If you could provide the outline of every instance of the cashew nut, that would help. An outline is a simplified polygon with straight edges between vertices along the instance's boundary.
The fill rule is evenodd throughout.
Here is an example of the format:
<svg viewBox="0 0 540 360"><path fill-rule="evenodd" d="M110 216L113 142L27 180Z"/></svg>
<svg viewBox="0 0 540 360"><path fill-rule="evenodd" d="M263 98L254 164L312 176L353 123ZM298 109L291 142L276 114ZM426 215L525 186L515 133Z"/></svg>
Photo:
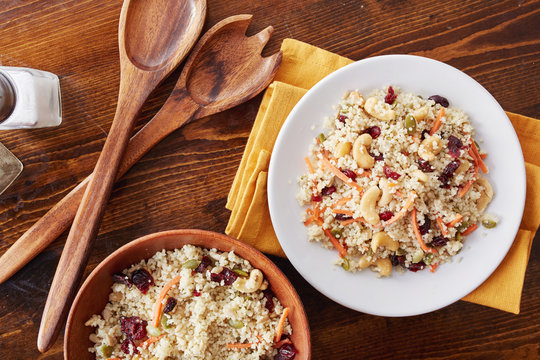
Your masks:
<svg viewBox="0 0 540 360"><path fill-rule="evenodd" d="M419 170L414 170L413 172L412 170L412 175L419 181L423 183L426 183L428 180L428 176L423 171Z"/></svg>
<svg viewBox="0 0 540 360"><path fill-rule="evenodd" d="M112 292L109 296L109 301L114 302L118 302L122 300L123 298L123 294L119 292Z"/></svg>
<svg viewBox="0 0 540 360"><path fill-rule="evenodd" d="M381 191L377 186L372 186L366 191L361 199L360 204L360 210L362 215L366 222L372 225L376 225L380 223L380 219L375 207L378 199L380 195Z"/></svg>
<svg viewBox="0 0 540 360"><path fill-rule="evenodd" d="M359 93L356 91L351 91L346 97L348 102L357 104L361 106L364 104L364 100L360 93Z"/></svg>
<svg viewBox="0 0 540 360"><path fill-rule="evenodd" d="M487 206L491 201L493 197L494 193L491 185L487 179L483 178L478 178L476 182L481 186L483 187L480 198L476 201L477 208L479 212L480 212L484 211Z"/></svg>
<svg viewBox="0 0 540 360"><path fill-rule="evenodd" d="M382 195L378 203L378 206L381 207L388 205L392 199L391 187L389 186L389 182L386 178L381 178L379 182L379 185L382 191Z"/></svg>
<svg viewBox="0 0 540 360"><path fill-rule="evenodd" d="M375 162L374 158L368 153L367 147L371 145L372 139L370 135L366 133L361 135L355 140L352 151L353 151L353 157L356 162L358 166L364 169L369 169L373 167Z"/></svg>
<svg viewBox="0 0 540 360"><path fill-rule="evenodd" d="M377 269L380 275L383 276L388 276L391 274L392 270L392 266L391 262L389 258L381 258L376 260L373 264Z"/></svg>
<svg viewBox="0 0 540 360"><path fill-rule="evenodd" d="M369 97L364 104L364 108L367 113L380 120L387 121L394 120L396 116L396 112L389 107L391 106L387 104L374 97Z"/></svg>
<svg viewBox="0 0 540 360"><path fill-rule="evenodd" d="M349 142L342 142L337 145L335 149L335 156L338 158L340 158L350 153L350 152L352 148L352 144Z"/></svg>
<svg viewBox="0 0 540 360"><path fill-rule="evenodd" d="M373 262L369 259L370 257L366 255L363 255L359 260L358 265L360 269L364 269L371 265L372 263Z"/></svg>
<svg viewBox="0 0 540 360"><path fill-rule="evenodd" d="M442 140L437 135L431 136L427 135L418 148L418 154L423 160L430 161L434 160L436 155L442 150L443 146Z"/></svg>
<svg viewBox="0 0 540 360"><path fill-rule="evenodd" d="M421 121L422 120L427 116L428 112L428 107L426 106L424 106L420 108L413 111L412 113L414 117L417 121Z"/></svg>
<svg viewBox="0 0 540 360"><path fill-rule="evenodd" d="M105 321L108 321L112 316L111 310L110 309L106 307L107 308L104 308L102 312L102 316Z"/></svg>
<svg viewBox="0 0 540 360"><path fill-rule="evenodd" d="M89 340L94 343L96 343L100 342L99 338L98 337L95 333L93 333L89 335Z"/></svg>
<svg viewBox="0 0 540 360"><path fill-rule="evenodd" d="M471 164L467 160L463 159L462 159L459 166L456 170L455 173L458 174L464 173L470 168Z"/></svg>
<svg viewBox="0 0 540 360"><path fill-rule="evenodd" d="M245 293L249 293L257 291L261 286L263 282L263 273L259 269L255 269L250 272L250 275L248 279L240 277L235 280L232 285L234 289Z"/></svg>
<svg viewBox="0 0 540 360"><path fill-rule="evenodd" d="M387 249L391 251L396 251L400 247L399 246L398 242L390 237L386 232L382 231L383 232L378 232L373 235L371 245L372 251L374 252L379 248L377 247L383 246Z"/></svg>

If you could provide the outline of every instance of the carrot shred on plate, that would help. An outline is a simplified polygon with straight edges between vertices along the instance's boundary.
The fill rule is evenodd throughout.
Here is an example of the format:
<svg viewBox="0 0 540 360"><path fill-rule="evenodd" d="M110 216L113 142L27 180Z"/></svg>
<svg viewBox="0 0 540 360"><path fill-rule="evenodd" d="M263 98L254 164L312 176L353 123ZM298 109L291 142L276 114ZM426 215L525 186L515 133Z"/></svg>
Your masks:
<svg viewBox="0 0 540 360"><path fill-rule="evenodd" d="M461 214L457 214L455 218L449 223L447 225L448 228L454 227L457 224L463 219L463 216Z"/></svg>
<svg viewBox="0 0 540 360"><path fill-rule="evenodd" d="M162 302L166 296L168 292L174 285L179 283L181 278L182 277L178 276L168 281L162 289L154 306L154 310L153 319L152 325L155 327L159 327L159 322L161 315L161 311L163 307L163 303Z"/></svg>
<svg viewBox="0 0 540 360"><path fill-rule="evenodd" d="M351 196L340 199L333 204L331 206L332 209L336 207L337 206L344 204L353 198Z"/></svg>
<svg viewBox="0 0 540 360"><path fill-rule="evenodd" d="M342 257L342 258L346 255L347 251L346 250L341 244L333 235L328 229L323 229L324 232L328 237L333 246L338 250L340 257Z"/></svg>
<svg viewBox="0 0 540 360"><path fill-rule="evenodd" d="M354 216L354 213L352 211L341 209L333 209L332 212L336 214L342 214L350 216Z"/></svg>
<svg viewBox="0 0 540 360"><path fill-rule="evenodd" d="M433 264L432 263L430 270L431 273L434 273L438 267L440 265L437 263Z"/></svg>
<svg viewBox="0 0 540 360"><path fill-rule="evenodd" d="M276 329L276 333L274 341L276 343L280 341L283 329L284 324L287 317L289 313L290 309L287 307L285 307L283 312Z"/></svg>
<svg viewBox="0 0 540 360"><path fill-rule="evenodd" d="M442 234L445 236L447 236L449 234L446 228L446 226L439 215L438 217L437 215L436 220L438 225L440 229Z"/></svg>
<svg viewBox="0 0 540 360"><path fill-rule="evenodd" d="M443 107L441 107L434 122L429 134L430 134L431 137L440 127L442 123L442 118L445 114L445 108Z"/></svg>
<svg viewBox="0 0 540 360"><path fill-rule="evenodd" d="M475 141L471 141L471 145L473 152L475 155L481 170L485 173L488 173L488 169L484 162L483 161L474 142Z"/></svg>
<svg viewBox="0 0 540 360"><path fill-rule="evenodd" d="M321 161L325 167L326 167L339 178L343 181L348 185L352 187L356 187L362 194L363 190L362 187L357 183L353 181L337 168L333 165L330 162L323 154Z"/></svg>
<svg viewBox="0 0 540 360"><path fill-rule="evenodd" d="M413 230L417 240L420 245L421 248L426 252L437 254L438 254L437 250L433 248L428 247L423 240L418 226L416 209L414 206L411 212L411 221L413 226Z"/></svg>
<svg viewBox="0 0 540 360"><path fill-rule="evenodd" d="M400 211L387 221L384 225L379 225L375 227L381 227L389 225L397 221L404 216L409 209L413 203L416 195L416 192L412 191L409 193L408 197L404 206Z"/></svg>
<svg viewBox="0 0 540 360"><path fill-rule="evenodd" d="M313 174L314 173L314 169L311 162L308 157L305 157L305 161L308 167L309 171L309 172Z"/></svg>
<svg viewBox="0 0 540 360"><path fill-rule="evenodd" d="M461 233L462 236L466 236L470 234L475 231L478 227L478 225L476 224L471 224L466 230Z"/></svg>
<svg viewBox="0 0 540 360"><path fill-rule="evenodd" d="M458 195L459 197L463 197L468 191L471 187L472 185L475 181L474 177L473 179L470 180L459 190Z"/></svg>
<svg viewBox="0 0 540 360"><path fill-rule="evenodd" d="M148 346L153 343L157 342L160 338L164 336L165 335L159 335L161 336L154 337L150 337L139 346L143 347Z"/></svg>

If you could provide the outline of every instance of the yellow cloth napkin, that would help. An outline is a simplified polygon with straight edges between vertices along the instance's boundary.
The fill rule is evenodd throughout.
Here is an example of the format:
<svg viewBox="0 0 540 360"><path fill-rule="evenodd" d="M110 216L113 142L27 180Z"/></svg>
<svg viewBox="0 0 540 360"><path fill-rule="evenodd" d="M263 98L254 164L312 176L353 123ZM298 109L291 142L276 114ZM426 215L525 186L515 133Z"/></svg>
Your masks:
<svg viewBox="0 0 540 360"><path fill-rule="evenodd" d="M226 207L232 211L226 231L228 235L244 241L267 253L282 256L284 255L272 227L267 204L266 187L268 166L273 146L280 129L288 114L306 91L327 75L354 61L292 39L285 39L282 45L283 60L274 82L269 86L264 96L238 170L229 194ZM509 252L497 270L480 286L464 298L464 300L518 314L520 307L521 294L532 241L540 223L540 191L534 191L540 188L540 120L538 120L507 112L520 140L526 162L527 184L527 195L524 216L517 236Z"/></svg>

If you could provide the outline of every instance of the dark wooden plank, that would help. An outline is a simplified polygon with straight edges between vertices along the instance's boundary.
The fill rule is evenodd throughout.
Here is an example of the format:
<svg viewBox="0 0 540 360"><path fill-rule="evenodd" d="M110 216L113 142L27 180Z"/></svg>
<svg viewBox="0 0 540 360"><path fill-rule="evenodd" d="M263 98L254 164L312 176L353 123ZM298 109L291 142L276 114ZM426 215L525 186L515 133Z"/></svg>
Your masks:
<svg viewBox="0 0 540 360"><path fill-rule="evenodd" d="M507 110L540 118L540 1L424 1L373 0L231 1L209 0L205 30L225 17L242 13L254 13L250 35L272 24L276 30L264 53L276 52L284 38L290 37L311 43L355 60L374 55L397 53L417 54L441 60L459 68L481 82ZM0 59L4 65L28 66L56 72L61 78L65 119L61 128L0 132L0 140L24 162L25 170L14 186L0 197L0 253L6 249L93 168L114 115L119 81L117 30L121 1L93 0L5 0L0 5ZM540 359L540 239L536 236L525 281L520 316L460 301L434 313L408 318L384 318L354 312L328 300L303 280L286 259L272 258L290 278L304 302L311 326L314 359ZM86 274L116 248L135 238L152 232L176 228L199 228L223 232L230 214L224 207L227 193L237 168L260 101L258 97L245 104L221 114L195 122L172 134L134 166L115 187L87 268ZM65 234L10 280L0 286L0 359L62 359L61 340L47 354L39 355L35 343L43 306L65 238ZM140 124L149 119L163 102L176 82L172 77L158 89L144 108ZM422 296L418 294L396 294L400 296Z"/></svg>

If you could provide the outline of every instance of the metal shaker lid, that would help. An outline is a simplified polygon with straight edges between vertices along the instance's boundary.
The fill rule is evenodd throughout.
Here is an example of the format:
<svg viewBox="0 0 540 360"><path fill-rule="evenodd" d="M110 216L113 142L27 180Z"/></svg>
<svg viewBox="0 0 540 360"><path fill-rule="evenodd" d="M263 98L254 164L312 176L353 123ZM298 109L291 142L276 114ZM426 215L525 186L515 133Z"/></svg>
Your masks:
<svg viewBox="0 0 540 360"><path fill-rule="evenodd" d="M0 71L0 123L4 122L11 114L15 106L16 101L16 97L14 88L10 80Z"/></svg>

